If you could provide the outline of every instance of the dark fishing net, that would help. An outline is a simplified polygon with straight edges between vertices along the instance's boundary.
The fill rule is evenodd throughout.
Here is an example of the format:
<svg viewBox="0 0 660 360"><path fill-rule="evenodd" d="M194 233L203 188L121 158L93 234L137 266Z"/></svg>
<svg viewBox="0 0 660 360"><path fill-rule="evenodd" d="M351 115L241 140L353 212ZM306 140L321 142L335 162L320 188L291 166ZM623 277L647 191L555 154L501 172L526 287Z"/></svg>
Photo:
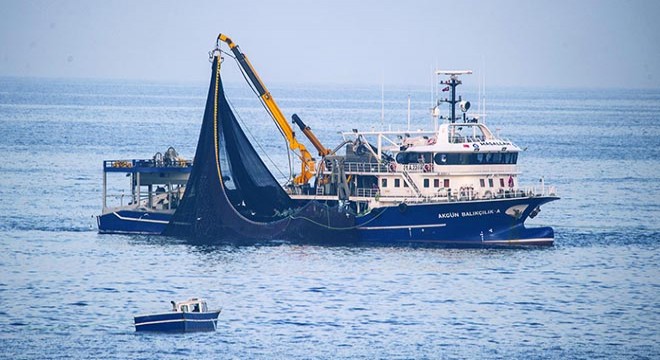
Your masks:
<svg viewBox="0 0 660 360"><path fill-rule="evenodd" d="M225 97L220 76L220 67L216 56L213 65L213 72L192 171L186 186L186 192L164 234L191 238L201 241L223 241L240 242L244 240L264 240L275 239L311 242L323 241L340 238L349 239L353 236L354 216L339 209L314 201L294 201L286 193L267 168L239 125Z"/></svg>

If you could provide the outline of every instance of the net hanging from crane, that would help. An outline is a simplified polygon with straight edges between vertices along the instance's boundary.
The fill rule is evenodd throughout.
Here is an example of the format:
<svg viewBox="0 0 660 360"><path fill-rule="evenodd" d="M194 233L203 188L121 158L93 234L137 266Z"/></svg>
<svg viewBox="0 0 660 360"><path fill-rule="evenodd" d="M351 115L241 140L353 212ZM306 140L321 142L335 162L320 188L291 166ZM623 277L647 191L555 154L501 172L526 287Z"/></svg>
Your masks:
<svg viewBox="0 0 660 360"><path fill-rule="evenodd" d="M239 243L248 240L265 240L274 239L311 242L326 241L340 237L344 240L351 239L356 219L353 215L316 201L298 201L291 199L269 171L241 128L225 97L220 76L220 58L215 55L210 86L192 171L187 183L184 197L163 234L191 238L200 242L227 241Z"/></svg>

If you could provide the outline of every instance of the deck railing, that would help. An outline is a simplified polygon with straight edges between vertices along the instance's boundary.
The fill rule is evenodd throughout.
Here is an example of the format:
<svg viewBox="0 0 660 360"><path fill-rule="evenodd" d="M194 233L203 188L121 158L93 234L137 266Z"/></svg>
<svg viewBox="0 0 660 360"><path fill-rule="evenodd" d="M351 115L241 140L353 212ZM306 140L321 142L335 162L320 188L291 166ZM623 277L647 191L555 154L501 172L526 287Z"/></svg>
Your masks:
<svg viewBox="0 0 660 360"><path fill-rule="evenodd" d="M103 164L104 168L124 168L147 167L193 167L193 160L182 160L164 161L149 159L133 159L131 160L104 160Z"/></svg>
<svg viewBox="0 0 660 360"><path fill-rule="evenodd" d="M546 196L557 196L556 186L538 186L519 188L494 192L487 190L483 192L476 191L472 188L456 189L443 188L432 194L408 195L385 195L381 194L379 189L373 188L357 188L355 195L358 197L366 197L397 200L409 202L447 201L465 201L510 198L535 197Z"/></svg>
<svg viewBox="0 0 660 360"><path fill-rule="evenodd" d="M387 164L377 163L353 162L344 162L344 171L347 172L370 173L377 173L390 172L390 169Z"/></svg>
<svg viewBox="0 0 660 360"><path fill-rule="evenodd" d="M377 197L379 193L379 189L375 188L357 188L356 191L356 196L361 197Z"/></svg>
<svg viewBox="0 0 660 360"><path fill-rule="evenodd" d="M439 165L432 163L414 163L410 164L384 163L344 162L344 171L347 173L372 173L376 174L381 173L400 173L405 170L409 173L434 173L444 175L460 174L462 175L477 174L518 173L512 170L512 165L506 164L486 165L470 166L466 167L463 165ZM324 170L329 173L331 170L331 166Z"/></svg>

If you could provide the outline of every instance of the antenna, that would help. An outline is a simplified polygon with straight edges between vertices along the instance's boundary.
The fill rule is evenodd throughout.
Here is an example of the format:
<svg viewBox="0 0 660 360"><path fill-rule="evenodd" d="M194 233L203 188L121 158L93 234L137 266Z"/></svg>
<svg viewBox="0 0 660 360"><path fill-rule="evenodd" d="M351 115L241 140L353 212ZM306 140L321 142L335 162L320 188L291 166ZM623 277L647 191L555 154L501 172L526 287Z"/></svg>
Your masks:
<svg viewBox="0 0 660 360"><path fill-rule="evenodd" d="M438 67L432 67L431 70L431 109L430 107L432 122L434 127L434 131L437 131L437 120L434 115L435 110L436 106L436 91L435 93L436 85L436 75L434 74L434 70Z"/></svg>
<svg viewBox="0 0 660 360"><path fill-rule="evenodd" d="M432 112L435 105L435 98L436 100L435 91L435 86L436 78L433 72L435 69L436 68L432 68L431 70L432 75L431 76L431 108Z"/></svg>
<svg viewBox="0 0 660 360"><path fill-rule="evenodd" d="M482 99L482 85L481 81L478 81L478 104L477 113L480 117L482 113L481 110L482 103L481 105ZM483 78L483 73L482 76Z"/></svg>
<svg viewBox="0 0 660 360"><path fill-rule="evenodd" d="M482 72L483 86L482 84L483 92L483 123L486 124L486 116L487 118L486 111L486 75L485 62L484 60L483 74Z"/></svg>
<svg viewBox="0 0 660 360"><path fill-rule="evenodd" d="M407 106L408 104L407 115L407 130L410 131L411 110L411 97L412 96L408 95L408 99Z"/></svg>
<svg viewBox="0 0 660 360"><path fill-rule="evenodd" d="M381 74L381 129L384 129L384 70Z"/></svg>
<svg viewBox="0 0 660 360"><path fill-rule="evenodd" d="M450 122L453 123L456 121L455 108L457 103L461 103L462 101L461 95L456 100L456 87L462 83L462 81L458 79L458 75L465 75L472 74L472 70L437 70L435 73L439 75L449 75L449 80L439 82L447 87L442 90L451 90L451 100L447 99L443 101L451 104L451 113Z"/></svg>

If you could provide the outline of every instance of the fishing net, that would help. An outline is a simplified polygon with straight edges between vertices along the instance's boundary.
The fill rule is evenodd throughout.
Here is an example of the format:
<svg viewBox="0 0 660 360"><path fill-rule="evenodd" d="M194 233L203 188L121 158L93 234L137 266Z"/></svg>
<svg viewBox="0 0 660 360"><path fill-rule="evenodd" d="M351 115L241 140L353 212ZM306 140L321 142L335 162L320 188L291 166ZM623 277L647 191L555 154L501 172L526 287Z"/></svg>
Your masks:
<svg viewBox="0 0 660 360"><path fill-rule="evenodd" d="M163 234L191 238L202 242L217 241L242 242L248 240L264 240L277 239L292 241L312 242L343 239L350 240L354 233L355 217L338 206L315 201L304 201L291 199L267 168L241 128L225 97L220 76L220 63L215 56L212 76L192 171L187 183L184 197Z"/></svg>

